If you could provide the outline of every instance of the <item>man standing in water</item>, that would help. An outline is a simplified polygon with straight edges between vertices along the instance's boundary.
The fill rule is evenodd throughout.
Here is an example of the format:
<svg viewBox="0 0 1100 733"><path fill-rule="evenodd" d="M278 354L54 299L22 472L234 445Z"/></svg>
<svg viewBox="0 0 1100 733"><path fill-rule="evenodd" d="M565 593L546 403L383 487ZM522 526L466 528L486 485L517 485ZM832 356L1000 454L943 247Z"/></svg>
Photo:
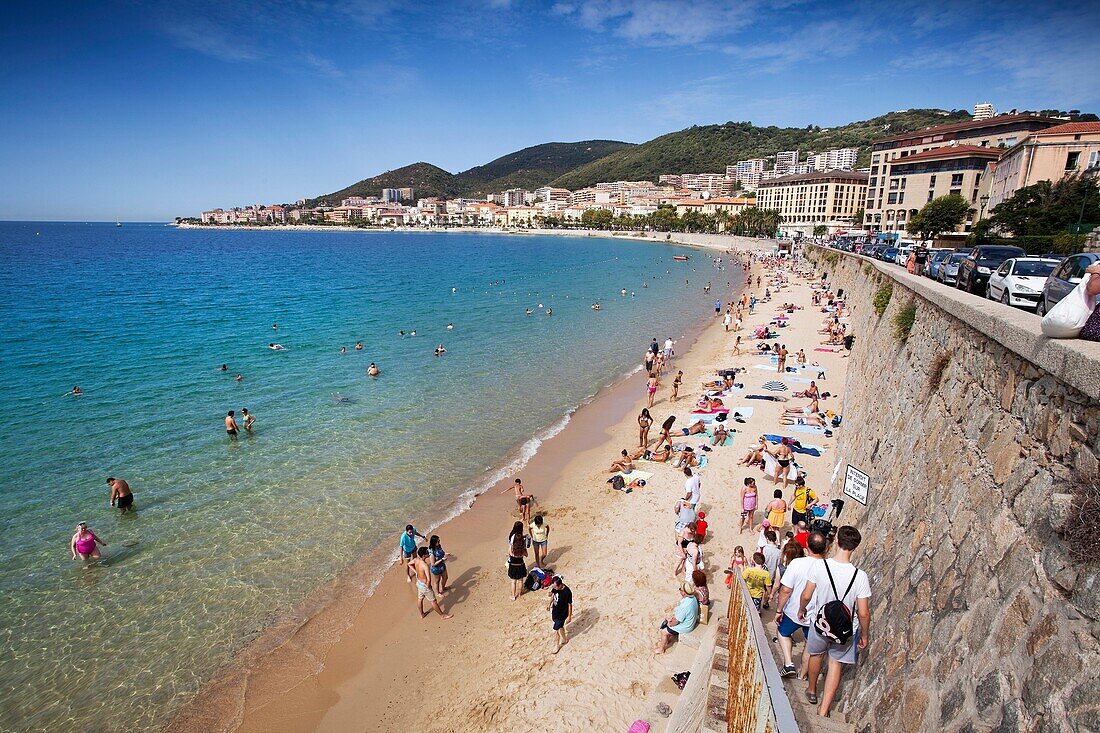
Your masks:
<svg viewBox="0 0 1100 733"><path fill-rule="evenodd" d="M111 507L117 506L123 514L127 513L133 504L133 495L126 481L112 477L108 477L106 483L111 487L110 500Z"/></svg>
<svg viewBox="0 0 1100 733"><path fill-rule="evenodd" d="M445 614L439 604L431 585L430 566L429 561L430 551L428 547L420 547L417 551L417 555L412 564L416 579L417 593L417 605L421 618L425 618L428 614L424 610L424 600L429 601L432 607L440 616L444 620L452 618L453 614Z"/></svg>
<svg viewBox="0 0 1100 733"><path fill-rule="evenodd" d="M225 425L226 433L232 438L236 438L238 431L238 427L234 419L235 411L229 410L225 419Z"/></svg>

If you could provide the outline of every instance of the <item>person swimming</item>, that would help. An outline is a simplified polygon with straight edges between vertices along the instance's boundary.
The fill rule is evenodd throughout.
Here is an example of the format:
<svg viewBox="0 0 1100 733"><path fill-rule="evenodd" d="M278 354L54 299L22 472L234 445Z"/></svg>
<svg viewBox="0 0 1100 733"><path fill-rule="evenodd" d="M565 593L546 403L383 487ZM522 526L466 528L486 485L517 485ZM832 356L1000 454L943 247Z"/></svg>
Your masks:
<svg viewBox="0 0 1100 733"><path fill-rule="evenodd" d="M452 294L457 292L457 288L453 286L451 290Z"/></svg>
<svg viewBox="0 0 1100 733"><path fill-rule="evenodd" d="M229 371L228 370L228 365L223 363L220 368L219 370L223 372Z"/></svg>
<svg viewBox="0 0 1100 733"><path fill-rule="evenodd" d="M599 303L595 303L591 305L591 309L595 311L597 311L601 310L601 307Z"/></svg>
<svg viewBox="0 0 1100 733"><path fill-rule="evenodd" d="M78 385L74 385L73 389L64 396L80 396L83 394L82 390Z"/></svg>
<svg viewBox="0 0 1100 733"><path fill-rule="evenodd" d="M376 377L380 374L380 370L378 366L373 362L371 362L368 368L368 375L372 377Z"/></svg>
<svg viewBox="0 0 1100 733"><path fill-rule="evenodd" d="M440 343L434 351L434 355L437 357L447 352L446 351L445 347Z"/></svg>
<svg viewBox="0 0 1100 733"><path fill-rule="evenodd" d="M339 353L344 354L348 353L347 347L345 346L341 346Z"/></svg>
<svg viewBox="0 0 1100 733"><path fill-rule="evenodd" d="M269 343L269 349L277 351L282 350L286 350L284 346L278 343Z"/></svg>
<svg viewBox="0 0 1100 733"><path fill-rule="evenodd" d="M533 310L529 308L527 308L525 312L526 315L531 315L533 314Z"/></svg>
<svg viewBox="0 0 1100 733"><path fill-rule="evenodd" d="M242 382L243 380L243 375L239 373L234 378L236 382Z"/></svg>
<svg viewBox="0 0 1100 733"><path fill-rule="evenodd" d="M415 337L416 335L416 330L412 330L409 335Z"/></svg>
<svg viewBox="0 0 1100 733"><path fill-rule="evenodd" d="M546 314L547 316L551 316L552 314L552 308L547 308L546 310Z"/></svg>
<svg viewBox="0 0 1100 733"><path fill-rule="evenodd" d="M453 323L449 323L446 328L447 328L448 331L450 331L454 329L454 327Z"/></svg>
<svg viewBox="0 0 1100 733"><path fill-rule="evenodd" d="M357 341L354 347L355 350L360 351L364 349L363 345L361 341Z"/></svg>

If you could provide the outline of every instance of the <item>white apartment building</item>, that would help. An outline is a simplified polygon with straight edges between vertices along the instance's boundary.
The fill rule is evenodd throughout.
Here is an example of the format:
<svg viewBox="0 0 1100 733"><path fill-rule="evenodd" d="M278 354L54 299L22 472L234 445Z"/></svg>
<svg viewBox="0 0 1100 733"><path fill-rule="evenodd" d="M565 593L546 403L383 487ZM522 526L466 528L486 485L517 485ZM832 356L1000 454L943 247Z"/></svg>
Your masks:
<svg viewBox="0 0 1100 733"><path fill-rule="evenodd" d="M774 169L777 176L785 175L789 173L794 166L798 163L799 157L798 151L781 151L776 154L776 159Z"/></svg>
<svg viewBox="0 0 1100 733"><path fill-rule="evenodd" d="M504 207L520 207L526 205L529 194L526 190L517 188L504 191L501 195L501 201Z"/></svg>
<svg viewBox="0 0 1100 733"><path fill-rule="evenodd" d="M995 114L994 106L990 103L979 103L974 105L973 121L980 121L992 118Z"/></svg>
<svg viewBox="0 0 1100 733"><path fill-rule="evenodd" d="M567 189L545 186L537 189L533 192L536 200L543 202L552 202L552 201L569 203L572 192Z"/></svg>
<svg viewBox="0 0 1100 733"><path fill-rule="evenodd" d="M398 202L400 199L400 193L399 189L391 188L383 188L381 197L384 202L391 203Z"/></svg>
<svg viewBox="0 0 1100 733"><path fill-rule="evenodd" d="M823 152L821 153L812 153L807 156L807 163L814 171L823 171L828 169L828 152Z"/></svg>
<svg viewBox="0 0 1100 733"><path fill-rule="evenodd" d="M825 170L851 170L855 167L858 157L859 152L858 148L841 148L827 151L826 156Z"/></svg>
<svg viewBox="0 0 1100 733"><path fill-rule="evenodd" d="M734 181L724 174L714 173L700 173L696 174L684 173L679 175L682 188L694 191L705 192L715 196L732 194Z"/></svg>

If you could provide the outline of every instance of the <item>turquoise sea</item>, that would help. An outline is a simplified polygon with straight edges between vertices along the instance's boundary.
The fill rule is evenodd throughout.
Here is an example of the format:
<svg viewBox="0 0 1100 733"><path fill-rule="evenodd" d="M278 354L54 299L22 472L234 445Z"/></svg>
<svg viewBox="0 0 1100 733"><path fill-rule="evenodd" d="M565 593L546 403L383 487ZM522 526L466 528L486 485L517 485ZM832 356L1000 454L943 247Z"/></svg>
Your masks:
<svg viewBox="0 0 1100 733"><path fill-rule="evenodd" d="M430 525L499 473L516 467L582 401L636 367L651 337L680 337L711 312L713 300L701 291L708 279L721 294L732 272L715 270L706 255L692 251L689 264L670 260L685 249L654 243L608 239L455 233L367 233L187 230L147 224L0 223L0 441L0 700L0 731L137 731L158 729L218 669L274 619L379 543L393 543L407 520ZM70 559L69 539L81 519L109 544L102 561L86 566ZM122 517L108 506L108 475L126 478L136 494L136 512ZM222 426L228 408L256 415L256 434L231 441ZM365 376L370 360L381 365L381 378ZM85 390L82 397L63 397L75 384Z"/></svg>

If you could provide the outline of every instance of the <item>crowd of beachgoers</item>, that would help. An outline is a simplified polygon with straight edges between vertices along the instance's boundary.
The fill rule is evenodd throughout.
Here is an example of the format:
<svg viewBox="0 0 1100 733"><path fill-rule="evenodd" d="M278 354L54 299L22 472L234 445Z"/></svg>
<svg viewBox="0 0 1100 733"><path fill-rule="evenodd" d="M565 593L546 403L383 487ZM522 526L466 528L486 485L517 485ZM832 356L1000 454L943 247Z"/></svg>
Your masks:
<svg viewBox="0 0 1100 733"><path fill-rule="evenodd" d="M669 615L654 626L654 652L658 656L708 618L716 581L738 593L743 582L764 623L772 623L783 662L782 675L806 680L806 697L828 716L843 670L869 642L869 588L868 576L850 562L861 536L853 526L836 526L844 501L827 499L827 489L809 485L802 462L820 459L826 449L810 441L831 437L842 425L837 396L822 387L830 370L813 357L823 354L839 356L852 345L846 300L799 254L727 252L725 266L740 269L746 286L735 300L714 300L714 315L731 338L728 363L700 382L697 394L689 396L684 371L676 368L675 341L653 339L644 353L645 405L637 416L637 442L609 460L606 483L612 490L629 493L659 485L660 491L683 484L670 501L673 520L670 543L676 590ZM532 591L545 591L554 655L569 642L568 629L574 615L573 590L545 563L551 530L547 513L519 477L503 491L515 495L514 520L507 537L504 565L513 602ZM443 620L453 618L442 606L448 590L448 556L438 535L425 537L409 524L401 536L399 555L409 583L415 583L417 609L424 618L434 609ZM739 492L740 516L714 516L703 509L703 481L709 461L719 451L734 451L744 476L739 485L710 489ZM769 433L745 432L756 404L783 403ZM725 563L706 555L707 543L716 531L741 540ZM820 319L814 343L784 343L793 320ZM655 416L655 396L667 388L666 416ZM800 637L805 643L800 664L795 664L794 645ZM740 445L733 447L739 435L754 435ZM599 591L586 589L581 595L591 597Z"/></svg>

